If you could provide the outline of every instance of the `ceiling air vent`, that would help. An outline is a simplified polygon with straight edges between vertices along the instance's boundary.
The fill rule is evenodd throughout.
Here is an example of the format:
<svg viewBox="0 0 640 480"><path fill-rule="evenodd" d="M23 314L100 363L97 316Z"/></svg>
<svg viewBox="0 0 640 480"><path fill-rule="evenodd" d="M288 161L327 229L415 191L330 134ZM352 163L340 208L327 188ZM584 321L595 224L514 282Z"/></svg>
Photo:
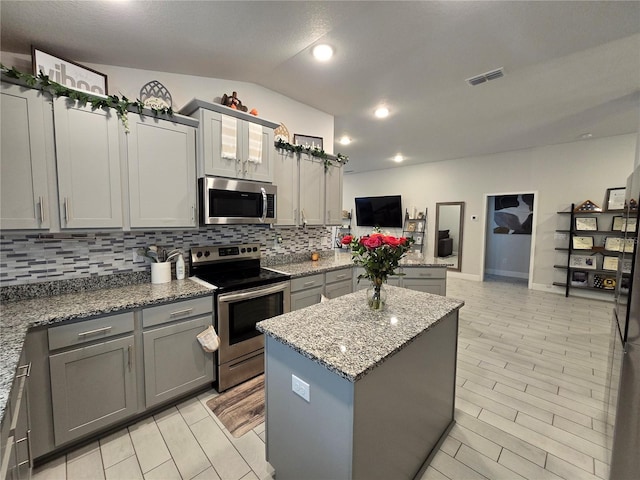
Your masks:
<svg viewBox="0 0 640 480"><path fill-rule="evenodd" d="M504 70L502 66L500 68L469 78L466 81L469 85L474 86L493 80L500 78L504 76Z"/></svg>

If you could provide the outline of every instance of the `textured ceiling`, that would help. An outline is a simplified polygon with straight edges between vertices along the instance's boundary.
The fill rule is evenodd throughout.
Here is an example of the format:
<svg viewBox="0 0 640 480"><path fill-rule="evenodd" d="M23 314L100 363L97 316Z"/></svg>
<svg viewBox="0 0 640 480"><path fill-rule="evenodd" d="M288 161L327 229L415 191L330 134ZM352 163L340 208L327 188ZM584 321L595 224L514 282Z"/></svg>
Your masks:
<svg viewBox="0 0 640 480"><path fill-rule="evenodd" d="M400 152L407 158L402 165L443 160L574 141L585 131L599 137L638 131L640 106L640 2L585 1L443 2L354 2L70 1L0 1L1 50L29 54L31 43L77 61L253 82L334 115L336 140L344 133L354 138L350 146L335 145L334 150L350 155L347 171L357 172L398 166L390 158ZM335 59L326 64L315 63L309 52L311 46L324 41L336 47ZM505 68L505 77L476 87L469 87L464 79L500 67ZM372 111L379 102L386 102L392 114L385 120L373 119Z"/></svg>

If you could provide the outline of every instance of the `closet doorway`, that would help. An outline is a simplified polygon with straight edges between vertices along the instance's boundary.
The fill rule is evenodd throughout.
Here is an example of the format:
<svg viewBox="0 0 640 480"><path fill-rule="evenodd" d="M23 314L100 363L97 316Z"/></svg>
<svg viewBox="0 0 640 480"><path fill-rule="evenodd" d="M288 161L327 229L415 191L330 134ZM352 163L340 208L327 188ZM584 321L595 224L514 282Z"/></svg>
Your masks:
<svg viewBox="0 0 640 480"><path fill-rule="evenodd" d="M499 277L515 282L520 282L532 288L533 255L535 250L535 231L537 208L537 192L509 192L509 193L485 194L485 226L482 273L482 280Z"/></svg>

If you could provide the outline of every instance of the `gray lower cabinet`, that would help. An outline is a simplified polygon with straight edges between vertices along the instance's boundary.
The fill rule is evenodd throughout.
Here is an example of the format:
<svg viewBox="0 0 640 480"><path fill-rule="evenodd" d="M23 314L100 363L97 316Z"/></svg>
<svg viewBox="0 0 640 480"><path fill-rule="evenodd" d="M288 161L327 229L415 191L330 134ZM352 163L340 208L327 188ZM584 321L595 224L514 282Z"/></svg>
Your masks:
<svg viewBox="0 0 640 480"><path fill-rule="evenodd" d="M12 385L0 433L0 480L29 479L33 462L31 450L31 427L27 386L31 365L27 363L24 350L23 350L15 378Z"/></svg>
<svg viewBox="0 0 640 480"><path fill-rule="evenodd" d="M399 272L403 274L402 276L395 275L388 278L387 283L389 285L445 296L446 296L446 268L441 267L437 267L415 266L417 267L402 267ZM355 267L353 285L354 291L368 288L370 282L366 279L362 279L357 283L358 274L365 273L361 267Z"/></svg>
<svg viewBox="0 0 640 480"><path fill-rule="evenodd" d="M324 288L321 284L321 286L310 288L300 291L291 293L291 311L298 310L315 304L320 303L323 293Z"/></svg>
<svg viewBox="0 0 640 480"><path fill-rule="evenodd" d="M212 317L210 313L198 318L143 331L145 386L145 404L147 408L151 407L201 386L212 383L214 379L214 372L212 354L204 351L197 340L196 336L212 324Z"/></svg>
<svg viewBox="0 0 640 480"><path fill-rule="evenodd" d="M352 281L353 271L352 267L331 271L325 273L325 296L330 299L336 298L353 292L353 279Z"/></svg>
<svg viewBox="0 0 640 480"><path fill-rule="evenodd" d="M353 292L352 277L352 267L348 267L323 273L314 274L303 277L296 278L291 281L291 310L295 311L321 302L323 295L330 299Z"/></svg>
<svg viewBox="0 0 640 480"><path fill-rule="evenodd" d="M136 380L136 370L134 364L134 335L129 335L124 337L55 354L49 356L55 441L56 446L60 445L110 425L136 413L137 409Z"/></svg>

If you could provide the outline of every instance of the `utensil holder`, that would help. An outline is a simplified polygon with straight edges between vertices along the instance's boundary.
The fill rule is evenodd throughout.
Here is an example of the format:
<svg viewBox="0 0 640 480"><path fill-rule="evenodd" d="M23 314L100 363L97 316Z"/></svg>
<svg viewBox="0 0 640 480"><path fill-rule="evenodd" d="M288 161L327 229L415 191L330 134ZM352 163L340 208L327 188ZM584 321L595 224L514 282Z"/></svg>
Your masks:
<svg viewBox="0 0 640 480"><path fill-rule="evenodd" d="M171 281L171 262L161 262L159 263L151 263L151 283L156 284L167 283Z"/></svg>

